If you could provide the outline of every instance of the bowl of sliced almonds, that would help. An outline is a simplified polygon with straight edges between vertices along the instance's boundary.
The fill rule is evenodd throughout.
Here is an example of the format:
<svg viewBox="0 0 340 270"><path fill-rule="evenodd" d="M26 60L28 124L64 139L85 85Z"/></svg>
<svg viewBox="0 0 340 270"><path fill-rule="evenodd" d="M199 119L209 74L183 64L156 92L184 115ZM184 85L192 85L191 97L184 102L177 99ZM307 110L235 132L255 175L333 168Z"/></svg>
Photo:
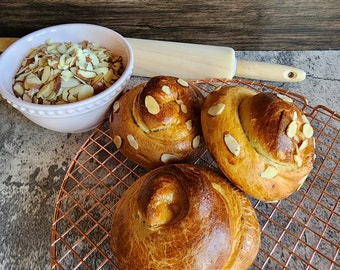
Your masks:
<svg viewBox="0 0 340 270"><path fill-rule="evenodd" d="M132 48L124 37L115 31L105 27L89 24L76 23L52 26L31 33L19 39L6 49L0 56L0 93L13 107L17 109L33 122L45 128L55 131L73 133L85 132L94 128L104 120L114 100L125 88L131 76L134 61Z"/></svg>

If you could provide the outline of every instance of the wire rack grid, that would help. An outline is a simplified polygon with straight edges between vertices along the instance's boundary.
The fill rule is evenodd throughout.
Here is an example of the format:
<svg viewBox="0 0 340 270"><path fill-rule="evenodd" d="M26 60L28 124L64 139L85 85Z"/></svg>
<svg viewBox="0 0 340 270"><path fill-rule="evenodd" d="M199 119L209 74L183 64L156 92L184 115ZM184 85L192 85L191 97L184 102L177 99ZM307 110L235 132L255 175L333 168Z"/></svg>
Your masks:
<svg viewBox="0 0 340 270"><path fill-rule="evenodd" d="M256 91L266 91L286 94L293 99L294 103L302 109L310 120L313 127L316 141L316 157L313 169L301 189L285 199L273 204L268 204L249 198L256 211L262 230L261 245L258 255L250 269L340 269L339 245L340 241L340 207L339 203L340 191L340 142L339 137L340 115L324 106L310 107L305 98L290 91L258 82L235 80L194 81L192 85L207 93L222 85L239 85L250 88ZM117 269L110 247L110 230L114 230L111 217L116 205L122 195L135 180L147 171L124 157L115 147L110 136L108 119L89 136L74 158L66 174L57 199L53 220L51 242L51 263L52 269ZM195 163L217 168L217 166L207 150Z"/></svg>

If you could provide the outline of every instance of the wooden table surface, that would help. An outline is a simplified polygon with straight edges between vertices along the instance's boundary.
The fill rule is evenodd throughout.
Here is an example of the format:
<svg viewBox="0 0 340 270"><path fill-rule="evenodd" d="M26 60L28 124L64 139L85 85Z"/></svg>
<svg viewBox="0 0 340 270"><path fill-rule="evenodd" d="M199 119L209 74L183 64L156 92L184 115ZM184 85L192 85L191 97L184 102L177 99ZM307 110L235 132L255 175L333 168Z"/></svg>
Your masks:
<svg viewBox="0 0 340 270"><path fill-rule="evenodd" d="M175 0L170 1L150 0L121 0L115 1L99 0L95 1L79 0L61 0L57 1L45 0L18 1L8 0L1 0L0 5L0 37L20 37L32 31L48 26L62 23L81 22L97 24L111 28L128 37L166 40L219 45L232 47L236 50L321 50L340 49L340 5L338 0L242 0L210 0L185 1Z"/></svg>

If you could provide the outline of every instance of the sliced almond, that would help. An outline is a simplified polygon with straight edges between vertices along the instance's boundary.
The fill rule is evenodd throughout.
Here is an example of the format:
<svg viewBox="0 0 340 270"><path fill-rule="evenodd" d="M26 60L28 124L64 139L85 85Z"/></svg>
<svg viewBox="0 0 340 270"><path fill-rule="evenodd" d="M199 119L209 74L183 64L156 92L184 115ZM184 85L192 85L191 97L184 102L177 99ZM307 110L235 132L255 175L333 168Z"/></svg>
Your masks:
<svg viewBox="0 0 340 270"><path fill-rule="evenodd" d="M88 70L80 69L77 72L77 74L84 78L89 79L96 77L97 73L96 75L96 72Z"/></svg>
<svg viewBox="0 0 340 270"><path fill-rule="evenodd" d="M64 54L66 52L67 48L65 44L66 43L62 43L60 44L56 47L56 48L59 53Z"/></svg>
<svg viewBox="0 0 340 270"><path fill-rule="evenodd" d="M31 69L36 69L34 68L38 67L39 62L38 57L38 55L35 55L34 58L34 62L30 64L29 65L30 70Z"/></svg>
<svg viewBox="0 0 340 270"><path fill-rule="evenodd" d="M302 151L303 150L308 146L308 140L307 139L305 140L300 144L299 149L300 150Z"/></svg>
<svg viewBox="0 0 340 270"><path fill-rule="evenodd" d="M301 141L299 137L296 135L293 136L294 141L296 141L298 143Z"/></svg>
<svg viewBox="0 0 340 270"><path fill-rule="evenodd" d="M185 87L188 87L189 86L188 82L183 79L179 78L178 80L177 78L177 83Z"/></svg>
<svg viewBox="0 0 340 270"><path fill-rule="evenodd" d="M112 69L109 69L105 74L103 78L104 78L104 81L108 82L112 81L115 76L114 71L113 73Z"/></svg>
<svg viewBox="0 0 340 270"><path fill-rule="evenodd" d="M116 100L113 105L113 111L114 113L118 111L120 107L119 100Z"/></svg>
<svg viewBox="0 0 340 270"><path fill-rule="evenodd" d="M211 116L216 116L222 113L225 108L225 104L221 103L218 103L212 106L208 109L208 114Z"/></svg>
<svg viewBox="0 0 340 270"><path fill-rule="evenodd" d="M99 68L95 68L94 71L95 72L98 74L102 73L104 75L109 71L108 67L97 67Z"/></svg>
<svg viewBox="0 0 340 270"><path fill-rule="evenodd" d="M91 52L88 57L90 58L92 63L93 63L94 66L98 66L98 65L100 62L96 54L92 52Z"/></svg>
<svg viewBox="0 0 340 270"><path fill-rule="evenodd" d="M298 185L298 186L297 190L301 190L300 189L304 183L305 181L308 177L308 175L307 175L303 177L299 180Z"/></svg>
<svg viewBox="0 0 340 270"><path fill-rule="evenodd" d="M303 123L310 124L310 122L306 116L307 115L302 115L302 117Z"/></svg>
<svg viewBox="0 0 340 270"><path fill-rule="evenodd" d="M71 94L70 93L67 97L67 102L74 102L78 101L78 100L77 96L75 96Z"/></svg>
<svg viewBox="0 0 340 270"><path fill-rule="evenodd" d="M224 137L224 141L226 145L229 150L233 155L238 156L240 153L241 148L239 143L236 140L231 134L226 134Z"/></svg>
<svg viewBox="0 0 340 270"><path fill-rule="evenodd" d="M24 89L22 84L18 82L14 84L13 89L15 92L17 96L22 97L24 93L25 90Z"/></svg>
<svg viewBox="0 0 340 270"><path fill-rule="evenodd" d="M68 67L73 66L76 60L76 57L72 56L70 56L66 59L65 63Z"/></svg>
<svg viewBox="0 0 340 270"><path fill-rule="evenodd" d="M47 100L50 102L55 100L57 95L57 92L55 90L55 82L53 86L54 87L52 92L46 97L46 101Z"/></svg>
<svg viewBox="0 0 340 270"><path fill-rule="evenodd" d="M288 126L286 131L286 135L290 138L292 138L296 135L297 129L297 121L292 121Z"/></svg>
<svg viewBox="0 0 340 270"><path fill-rule="evenodd" d="M265 179L271 179L277 176L278 172L277 168L271 165L270 165L262 172L261 172L260 176Z"/></svg>
<svg viewBox="0 0 340 270"><path fill-rule="evenodd" d="M161 159L160 157L162 163L167 164L172 163L170 162L175 162L179 159L178 158L176 155L172 154L167 154L165 153L161 155Z"/></svg>
<svg viewBox="0 0 340 270"><path fill-rule="evenodd" d="M68 65L64 62L66 62L66 58L69 56L66 54L62 54L59 59L58 68L62 70L65 69L69 68L68 67Z"/></svg>
<svg viewBox="0 0 340 270"><path fill-rule="evenodd" d="M294 111L293 114L292 119L293 121L297 121L298 120L298 116L296 111Z"/></svg>
<svg viewBox="0 0 340 270"><path fill-rule="evenodd" d="M77 64L80 68L84 69L86 65L87 61L86 60L86 56L81 48L78 48L77 51L76 55L77 59Z"/></svg>
<svg viewBox="0 0 340 270"><path fill-rule="evenodd" d="M278 97L283 100L289 103L292 103L293 101L291 98L283 94L279 94L278 92L277 97Z"/></svg>
<svg viewBox="0 0 340 270"><path fill-rule="evenodd" d="M91 62L88 62L85 69L88 71L91 71L95 73L96 74L95 77L97 74L97 73L93 71L93 66Z"/></svg>
<svg viewBox="0 0 340 270"><path fill-rule="evenodd" d="M116 135L115 135L113 139L113 141L115 145L117 148L118 150L120 148L122 144L122 140L120 136Z"/></svg>
<svg viewBox="0 0 340 270"><path fill-rule="evenodd" d="M69 95L68 100L68 101L73 102L75 102L74 101L73 97L77 98L75 99L78 100L83 100L94 95L94 90L92 86L85 84L86 85L81 85L73 87L74 88L69 89L69 94L73 96L71 99Z"/></svg>
<svg viewBox="0 0 340 270"><path fill-rule="evenodd" d="M96 89L97 88L99 88L103 86L102 79L103 81L104 74L102 73L100 73L96 75L97 76L93 78L92 81L91 85Z"/></svg>
<svg viewBox="0 0 340 270"><path fill-rule="evenodd" d="M300 155L301 153L301 152L299 148L298 144L294 143L294 146L296 151L296 155Z"/></svg>
<svg viewBox="0 0 340 270"><path fill-rule="evenodd" d="M69 90L70 89L64 89L64 91L62 93L62 97L63 101L68 102Z"/></svg>
<svg viewBox="0 0 340 270"><path fill-rule="evenodd" d="M127 139L130 145L136 150L138 150L139 146L138 147L138 142L136 140L133 136L134 135L129 134L128 136L127 134Z"/></svg>
<svg viewBox="0 0 340 270"><path fill-rule="evenodd" d="M54 81L51 81L47 84L43 85L37 94L37 97L40 98L48 98L50 96L54 89Z"/></svg>
<svg viewBox="0 0 340 270"><path fill-rule="evenodd" d="M29 97L25 92L22 97L23 101L25 101L31 103L32 103L32 101L31 97Z"/></svg>
<svg viewBox="0 0 340 270"><path fill-rule="evenodd" d="M212 91L215 92L216 92L222 89L222 87L220 84L219 86L215 86L217 87Z"/></svg>
<svg viewBox="0 0 340 270"><path fill-rule="evenodd" d="M313 135L314 131L311 125L307 123L306 122L303 126L303 130L302 130L305 137L307 138L311 138Z"/></svg>
<svg viewBox="0 0 340 270"><path fill-rule="evenodd" d="M98 44L86 42L78 43L69 42L59 43L50 41L32 50L23 60L13 81L13 85L18 89L13 89L17 96L22 98L25 93L25 99L30 97L34 103L53 104L59 104L67 102L76 101L90 96L90 87L86 86L82 87L84 91L77 92L76 90L68 91L71 89L82 84L89 85L93 88L95 87L97 94L112 85L119 77L122 72L122 56L114 56L105 49L100 47ZM53 91L49 91L50 86L44 86L54 80L55 81ZM22 88L16 85L21 82ZM40 90L39 97L36 96ZM44 99L49 101L45 103Z"/></svg>
<svg viewBox="0 0 340 270"><path fill-rule="evenodd" d="M80 101L88 98L93 96L94 94L94 90L92 86L90 85L80 85L82 86L78 86L79 90L78 95L78 100Z"/></svg>
<svg viewBox="0 0 340 270"><path fill-rule="evenodd" d="M181 110L183 113L187 113L187 106L185 104L181 104L180 106Z"/></svg>
<svg viewBox="0 0 340 270"><path fill-rule="evenodd" d="M195 136L192 142L192 147L193 149L197 149L199 147L200 143L200 135L196 135L198 136Z"/></svg>
<svg viewBox="0 0 340 270"><path fill-rule="evenodd" d="M81 82L75 78L73 77L71 78L70 78L66 80L62 80L61 83L61 87L64 88L72 88L81 84Z"/></svg>
<svg viewBox="0 0 340 270"><path fill-rule="evenodd" d="M192 130L193 126L191 118L189 121L188 119L185 123L187 130L190 130L188 131Z"/></svg>
<svg viewBox="0 0 340 270"><path fill-rule="evenodd" d="M42 83L38 76L35 74L28 74L24 82L24 88L28 89L39 88Z"/></svg>
<svg viewBox="0 0 340 270"><path fill-rule="evenodd" d="M41 81L42 83L46 83L49 79L51 75L51 70L49 66L45 66L43 70L42 76L41 77Z"/></svg>
<svg viewBox="0 0 340 270"><path fill-rule="evenodd" d="M266 201L266 203L277 203L278 201L279 200L275 200L271 201Z"/></svg>
<svg viewBox="0 0 340 270"><path fill-rule="evenodd" d="M163 85L161 89L162 89L162 91L168 95L170 95L171 94L171 90L169 86L165 85Z"/></svg>
<svg viewBox="0 0 340 270"><path fill-rule="evenodd" d="M63 81L67 81L72 78L73 78L74 74L69 70L63 70L61 73L61 77Z"/></svg>
<svg viewBox="0 0 340 270"><path fill-rule="evenodd" d="M295 162L299 168L300 167L301 167L303 163L303 161L301 157L302 156L296 155L293 156Z"/></svg>
<svg viewBox="0 0 340 270"><path fill-rule="evenodd" d="M147 95L145 98L145 105L149 113L155 115L159 113L160 111L160 107L158 103L151 95Z"/></svg>

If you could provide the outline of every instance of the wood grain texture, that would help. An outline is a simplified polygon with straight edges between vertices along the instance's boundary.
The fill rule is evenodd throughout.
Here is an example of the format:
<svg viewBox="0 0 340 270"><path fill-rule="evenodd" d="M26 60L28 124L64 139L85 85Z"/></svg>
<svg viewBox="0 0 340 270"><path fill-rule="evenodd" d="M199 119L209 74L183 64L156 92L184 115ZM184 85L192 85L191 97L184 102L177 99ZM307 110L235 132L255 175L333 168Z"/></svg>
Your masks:
<svg viewBox="0 0 340 270"><path fill-rule="evenodd" d="M229 46L237 50L319 50L340 49L340 6L338 0L273 0L269 1L261 0L226 1L222 0L205 1L201 0L196 1L122 0L115 1L99 0L95 1L77 0L62 0L58 1L44 0L23 1L3 0L0 4L0 37L18 37L43 27L63 23L82 22L98 24L114 29L126 37L144 38Z"/></svg>

